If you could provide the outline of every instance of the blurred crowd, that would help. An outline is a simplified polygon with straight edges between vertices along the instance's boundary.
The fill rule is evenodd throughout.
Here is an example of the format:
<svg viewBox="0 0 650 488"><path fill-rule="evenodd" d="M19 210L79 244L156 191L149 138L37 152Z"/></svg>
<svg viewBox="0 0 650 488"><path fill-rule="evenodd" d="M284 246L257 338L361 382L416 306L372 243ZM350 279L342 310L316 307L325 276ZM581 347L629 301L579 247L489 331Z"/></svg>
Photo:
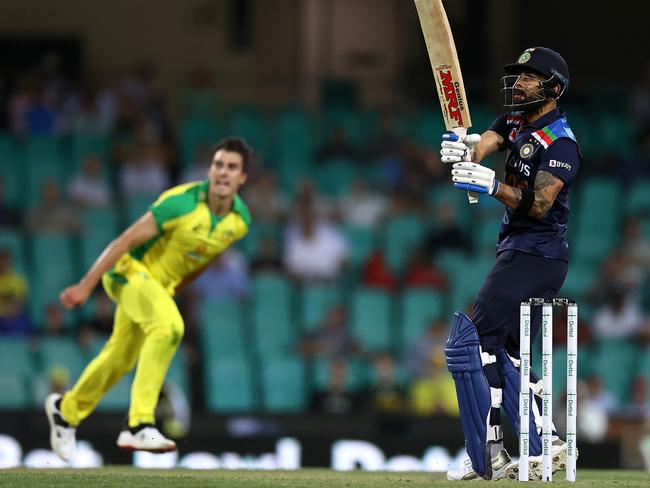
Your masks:
<svg viewBox="0 0 650 488"><path fill-rule="evenodd" d="M253 279L260 273L282 273L298 287L319 283L375 287L394 294L412 288L433 289L446 296L454 276L443 264L443 256L449 251L469 256L486 252L476 246L472 226L459 221L456 206L439 202L432 204L431 194L448 190L447 170L437 157L436 133L428 145L404 133L392 111L379 114L377 130L360 144L351 142L344 126L336 126L313 147L313 173L297 174L289 188L270 150L260 153L242 195L253 215L253 230L242 244L223 253L179 299L187 324L186 342L194 379L200 384L199 309L204 300L249 301ZM54 136L64 139L79 134L106 136L110 142L108 153L87 153L62 186L52 179L43 181L38 198L21 206L11 205L5 197L12 190L0 176L0 226L29 234L44 231L83 235L81 212L89 208L117 208L132 196L153 199L172 184L205 178L211 156L209 140L196 142L191 161L184 161L179 119L220 113L221 103L206 72L199 70L189 79L180 116L170 117L167 98L155 88L155 70L144 64L111 84L90 77L77 80L65 79L54 59L47 58L39 68L14 78L2 101L4 132L20 140ZM316 412L343 413L373 410L395 415L458 415L454 386L444 364L444 346L449 324L448 316L431 316L413 342L387 350L371 350L350 331L346 303L336 303L320 318L318 326L300 335L292 349L308 361L325 358L330 361L326 384L310 392L308 407ZM583 293L580 345L595 353L601 345L615 340L649 352L650 339L648 270L650 266L650 243L646 227L648 214L627 215L617 245L601 264L597 277ZM76 327L69 327L54 295L38 320L29 313L30 282L15 264L9 247L0 249L0 334L7 336L74 336L84 348L111 333L113 305L101 291L95 295L93 315L80 314ZM633 94L630 116L639 129L632 157L604 154L586 161L582 177L602 171L630 182L630 174L647 176L650 153L650 72ZM629 379L629 389L622 400L606 389L598 367L585 368L580 400L595 417L650 419L647 377L640 372ZM413 215L430 225L404 237L399 267L392 266L385 247L372 245L359 259L357 250L361 244L348 229L380 233L392 218ZM342 161L356 172L331 195L317 176L325 168L340 167ZM366 363L371 373L363 388L352 388L355 359ZM499 220L501 208L485 203L481 216ZM60 371L52 371L52 389L72 380ZM200 385L192 402L194 409L201 405ZM559 322L555 340L561 346L563 333ZM123 212L122 227L129 223Z"/></svg>

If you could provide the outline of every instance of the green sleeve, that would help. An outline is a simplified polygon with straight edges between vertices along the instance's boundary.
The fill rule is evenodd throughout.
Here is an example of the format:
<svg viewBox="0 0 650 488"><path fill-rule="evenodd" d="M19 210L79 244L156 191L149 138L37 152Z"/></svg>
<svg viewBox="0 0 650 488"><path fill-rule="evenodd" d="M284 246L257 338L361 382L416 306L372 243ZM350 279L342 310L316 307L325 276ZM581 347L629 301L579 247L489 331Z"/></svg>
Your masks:
<svg viewBox="0 0 650 488"><path fill-rule="evenodd" d="M159 231L162 232L168 228L165 224L181 216L190 212L195 208L196 202L192 194L188 193L177 194L166 197L163 196L153 203L149 208L153 215L158 227Z"/></svg>

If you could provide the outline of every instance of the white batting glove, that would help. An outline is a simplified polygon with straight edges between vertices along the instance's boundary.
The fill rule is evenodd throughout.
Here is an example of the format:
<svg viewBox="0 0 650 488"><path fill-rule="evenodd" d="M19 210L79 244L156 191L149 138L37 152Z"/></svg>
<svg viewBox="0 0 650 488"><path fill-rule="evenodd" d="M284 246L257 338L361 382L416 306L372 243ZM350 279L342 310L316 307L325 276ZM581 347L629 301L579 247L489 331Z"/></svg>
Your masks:
<svg viewBox="0 0 650 488"><path fill-rule="evenodd" d="M473 160L474 148L480 141L482 137L478 134L470 134L462 138L452 132L447 132L442 135L441 150L441 161L444 163L456 163L464 161L469 161Z"/></svg>
<svg viewBox="0 0 650 488"><path fill-rule="evenodd" d="M456 188L473 192L478 193L493 195L498 191L499 183L495 176L495 172L491 169L476 163L468 162L461 162L453 164L452 175L452 179Z"/></svg>

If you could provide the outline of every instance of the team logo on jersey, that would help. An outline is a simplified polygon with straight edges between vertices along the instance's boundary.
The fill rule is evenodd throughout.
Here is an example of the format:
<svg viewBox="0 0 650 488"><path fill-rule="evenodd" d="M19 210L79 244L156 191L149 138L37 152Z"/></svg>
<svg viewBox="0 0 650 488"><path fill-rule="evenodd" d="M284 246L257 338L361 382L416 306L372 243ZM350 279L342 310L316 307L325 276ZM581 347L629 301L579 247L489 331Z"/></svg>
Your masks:
<svg viewBox="0 0 650 488"><path fill-rule="evenodd" d="M231 230L224 230L219 234L218 238L223 241L229 242L233 240L234 238L234 232Z"/></svg>
<svg viewBox="0 0 650 488"><path fill-rule="evenodd" d="M529 143L525 143L520 149L520 157L523 159L527 159L532 155L534 151L534 147L533 145Z"/></svg>

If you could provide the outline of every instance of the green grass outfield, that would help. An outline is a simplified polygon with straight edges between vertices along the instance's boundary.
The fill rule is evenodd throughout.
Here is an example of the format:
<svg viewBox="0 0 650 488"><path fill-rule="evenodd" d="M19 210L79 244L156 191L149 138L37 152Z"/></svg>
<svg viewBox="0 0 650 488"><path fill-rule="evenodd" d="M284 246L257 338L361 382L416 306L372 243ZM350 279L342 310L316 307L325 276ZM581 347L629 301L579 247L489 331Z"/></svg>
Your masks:
<svg viewBox="0 0 650 488"><path fill-rule="evenodd" d="M21 469L0 470L0 486L25 488L34 487L67 487L71 486L128 488L139 486L146 486L158 488L169 487L245 487L249 488L262 487L268 488L297 487L366 487L371 488L394 487L438 487L457 486L463 482L448 482L444 474L382 472L339 472L323 469L304 469L296 471L262 471L228 470L197 471L187 470L147 470L128 467L107 467L99 469L81 469L77 470L65 469L48 470L42 469ZM578 485L591 485L601 487L650 487L650 473L637 471L578 470ZM555 481L565 484L564 473L557 473ZM518 482L501 480L500 484L514 484Z"/></svg>

